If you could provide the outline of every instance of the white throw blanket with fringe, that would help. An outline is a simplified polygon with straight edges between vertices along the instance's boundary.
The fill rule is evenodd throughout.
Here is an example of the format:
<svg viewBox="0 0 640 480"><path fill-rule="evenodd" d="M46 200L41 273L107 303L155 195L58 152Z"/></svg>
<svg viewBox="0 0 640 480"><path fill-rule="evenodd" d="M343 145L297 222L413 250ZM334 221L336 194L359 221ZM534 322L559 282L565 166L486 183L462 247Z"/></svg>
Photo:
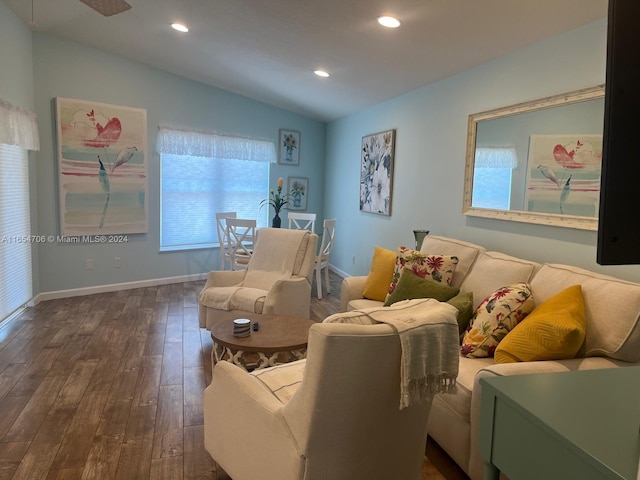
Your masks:
<svg viewBox="0 0 640 480"><path fill-rule="evenodd" d="M459 364L459 337L457 320L457 309L449 304L432 299L415 299L398 302L388 307L377 307L338 314L329 317L324 321L344 323L384 323L393 327L398 334L401 343L400 410L414 403L421 403L430 399L437 393L455 393Z"/></svg>
<svg viewBox="0 0 640 480"><path fill-rule="evenodd" d="M265 297L266 293L277 280L291 278L296 267L296 262L302 260L306 251L310 236L310 232L306 230L276 229L267 228L259 230L255 249L244 278L240 284L232 286L220 287L205 287L200 296L200 302L207 307L225 311L236 310L254 311L254 306L260 299Z"/></svg>

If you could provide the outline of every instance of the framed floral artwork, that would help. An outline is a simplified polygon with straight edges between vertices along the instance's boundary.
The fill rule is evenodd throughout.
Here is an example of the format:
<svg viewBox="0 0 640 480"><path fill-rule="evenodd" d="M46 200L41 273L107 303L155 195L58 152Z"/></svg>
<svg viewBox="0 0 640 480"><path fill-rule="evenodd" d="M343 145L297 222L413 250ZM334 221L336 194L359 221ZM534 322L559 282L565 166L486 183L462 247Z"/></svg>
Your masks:
<svg viewBox="0 0 640 480"><path fill-rule="evenodd" d="M283 129L279 129L279 146L278 163L286 165L299 165L300 139L301 135L299 131Z"/></svg>
<svg viewBox="0 0 640 480"><path fill-rule="evenodd" d="M302 211L307 209L308 187L308 178L302 177L288 177L287 193L289 196L288 210Z"/></svg>
<svg viewBox="0 0 640 480"><path fill-rule="evenodd" d="M365 136L362 139L360 189L360 210L365 212L391 216L391 211L395 140L397 130L393 129Z"/></svg>

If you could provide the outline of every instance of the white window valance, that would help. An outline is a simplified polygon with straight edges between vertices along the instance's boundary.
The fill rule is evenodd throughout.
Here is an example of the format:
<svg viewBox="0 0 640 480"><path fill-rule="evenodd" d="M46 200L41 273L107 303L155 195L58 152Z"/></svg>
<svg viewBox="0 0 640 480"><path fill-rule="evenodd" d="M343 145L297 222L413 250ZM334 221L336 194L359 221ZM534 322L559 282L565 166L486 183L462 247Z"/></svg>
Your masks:
<svg viewBox="0 0 640 480"><path fill-rule="evenodd" d="M210 132L179 129L167 127L159 127L156 145L157 152L161 154L180 155L211 158L275 163L277 158L274 141L228 135Z"/></svg>
<svg viewBox="0 0 640 480"><path fill-rule="evenodd" d="M511 146L501 146L499 147L477 147L475 157L475 167L482 168L507 168L514 169L518 166L518 161L515 147Z"/></svg>
<svg viewBox="0 0 640 480"><path fill-rule="evenodd" d="M39 137L36 114L25 109L15 106L8 102L0 99L0 144L18 146L27 150L39 150Z"/></svg>

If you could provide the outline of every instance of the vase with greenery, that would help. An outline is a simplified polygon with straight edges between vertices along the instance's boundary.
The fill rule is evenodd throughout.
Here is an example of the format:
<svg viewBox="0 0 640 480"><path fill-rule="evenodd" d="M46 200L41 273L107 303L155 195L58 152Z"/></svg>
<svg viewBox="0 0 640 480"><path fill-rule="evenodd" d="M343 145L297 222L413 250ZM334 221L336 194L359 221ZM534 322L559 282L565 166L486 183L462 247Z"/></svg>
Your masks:
<svg viewBox="0 0 640 480"><path fill-rule="evenodd" d="M284 181L282 177L279 177L277 184L277 190L270 190L270 197L261 201L260 206L261 208L267 204L273 207L275 211L275 215L272 221L272 228L280 228L281 224L281 219L279 215L280 211L285 210L289 202L289 195L286 194L282 195L282 190Z"/></svg>

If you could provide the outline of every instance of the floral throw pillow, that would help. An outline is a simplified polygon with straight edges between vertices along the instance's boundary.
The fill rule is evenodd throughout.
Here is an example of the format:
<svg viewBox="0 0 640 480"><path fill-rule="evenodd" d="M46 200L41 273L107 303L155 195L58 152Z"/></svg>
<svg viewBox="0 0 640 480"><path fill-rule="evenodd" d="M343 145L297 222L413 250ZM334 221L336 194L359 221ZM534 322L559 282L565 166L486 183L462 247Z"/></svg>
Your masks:
<svg viewBox="0 0 640 480"><path fill-rule="evenodd" d="M394 271L387 298L393 293L400 278L400 275L403 269L408 268L420 278L427 278L435 282L450 285L458 262L458 258L454 256L424 253L404 246L400 246L397 251L397 257Z"/></svg>
<svg viewBox="0 0 640 480"><path fill-rule="evenodd" d="M478 307L463 337L461 349L461 354L466 357L478 358L485 357L492 357L497 346L504 337L534 309L534 302L529 285L523 281L515 284L503 287L497 290L485 299Z"/></svg>

